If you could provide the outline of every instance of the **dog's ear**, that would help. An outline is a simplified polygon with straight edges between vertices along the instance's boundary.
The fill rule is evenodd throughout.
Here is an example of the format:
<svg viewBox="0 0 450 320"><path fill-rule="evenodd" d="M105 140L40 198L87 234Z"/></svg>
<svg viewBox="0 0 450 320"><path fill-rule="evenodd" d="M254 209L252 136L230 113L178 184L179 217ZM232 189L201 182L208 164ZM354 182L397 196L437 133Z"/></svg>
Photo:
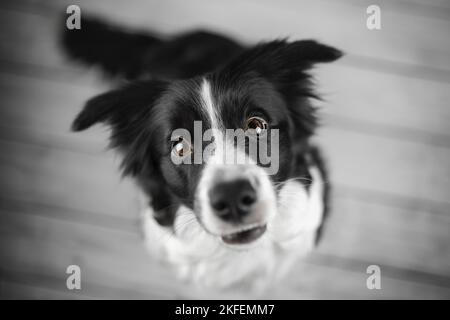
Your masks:
<svg viewBox="0 0 450 320"><path fill-rule="evenodd" d="M270 42L260 44L247 50L220 70L221 76L238 77L244 76L248 73L256 73L269 79L274 81L291 82L303 77L306 70L310 68L316 63L333 62L342 56L342 52L332 47L320 43L313 40L303 40L288 43L286 40L277 40Z"/></svg>
<svg viewBox="0 0 450 320"><path fill-rule="evenodd" d="M167 87L167 83L160 81L152 80L136 82L115 90L94 97L89 100L73 122L72 127L72 131L82 131L97 123L103 123L107 125L111 128L111 146L120 149L124 154L124 160L122 166L124 170L124 174L134 174L140 169L137 157L141 151L136 144L140 137L147 127L152 108L157 102Z"/></svg>
<svg viewBox="0 0 450 320"><path fill-rule="evenodd" d="M310 63L310 64L332 62L338 59L342 56L342 52L335 48L318 42L313 40L302 40L289 43L284 41L278 42L278 46L282 45L280 51L284 51L284 54L288 57L287 61L294 64L291 66L295 66L296 62L304 62L305 64Z"/></svg>
<svg viewBox="0 0 450 320"><path fill-rule="evenodd" d="M167 86L164 82L153 80L148 81L141 81L133 83L118 89L101 94L90 99L85 105L83 109L72 123L72 131L82 131L97 123L102 122L110 125L118 129L130 125L134 122L141 120L143 115L150 110L155 101L159 98Z"/></svg>
<svg viewBox="0 0 450 320"><path fill-rule="evenodd" d="M72 123L72 131L82 131L97 123L104 123L110 126L112 130L112 139L126 139L127 137L133 142L133 131L138 135L140 126L146 118L155 103L167 87L165 82L153 80L136 82L115 90L107 92L92 98L86 103L83 109ZM114 144L119 145L129 141L113 141Z"/></svg>

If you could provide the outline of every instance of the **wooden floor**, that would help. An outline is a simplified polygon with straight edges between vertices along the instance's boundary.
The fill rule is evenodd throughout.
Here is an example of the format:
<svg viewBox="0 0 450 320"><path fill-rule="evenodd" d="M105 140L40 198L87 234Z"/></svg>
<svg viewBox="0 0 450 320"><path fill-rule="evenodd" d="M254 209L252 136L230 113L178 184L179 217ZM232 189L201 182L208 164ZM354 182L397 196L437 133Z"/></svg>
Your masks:
<svg viewBox="0 0 450 320"><path fill-rule="evenodd" d="M171 272L147 255L141 241L135 193L131 182L120 178L117 172L118 157L105 150L107 131L100 127L81 134L69 133L70 123L85 100L111 85L96 72L67 61L55 41L65 22L60 19L66 4L80 4L83 13L95 13L117 23L136 28L158 30L167 34L181 30L203 27L226 32L248 43L278 37L315 38L344 50L347 56L335 64L319 66L315 71L317 82L326 101L322 102L323 125L317 140L324 147L331 170L331 180L334 187L332 213L323 243L316 252L295 267L289 279L271 292L268 298L345 298L367 299L418 298L450 298L450 2L443 0L378 1L382 10L382 31L368 31L365 26L365 9L372 1L341 0L285 1L251 0L212 1L206 0L174 1L108 1L0 1L0 298L214 298L220 296L207 292L197 292L174 279ZM66 290L66 266L78 264L82 271L82 291ZM382 290L368 290L366 268L371 264L380 265Z"/></svg>

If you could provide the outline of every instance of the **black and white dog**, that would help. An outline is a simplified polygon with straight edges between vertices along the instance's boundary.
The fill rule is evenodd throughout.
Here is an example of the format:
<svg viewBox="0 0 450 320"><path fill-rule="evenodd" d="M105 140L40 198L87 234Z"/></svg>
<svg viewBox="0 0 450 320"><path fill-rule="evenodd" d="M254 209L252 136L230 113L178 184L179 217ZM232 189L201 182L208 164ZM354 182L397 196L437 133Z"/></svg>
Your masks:
<svg viewBox="0 0 450 320"><path fill-rule="evenodd" d="M295 41L277 40L247 48L223 36L201 31L184 34L168 39L144 33L122 31L95 20L82 19L82 30L65 31L63 46L71 56L91 65L99 65L112 76L120 76L132 81L123 87L91 98L73 123L73 131L83 130L97 123L103 123L111 127L111 143L123 156L123 172L136 180L145 199L143 214L145 234L150 248L178 267L181 275L199 284L220 288L233 287L263 288L284 274L295 259L310 251L316 243L325 218L328 188L325 171L318 150L309 143L317 125L316 112L311 100L316 98L308 71L315 63L332 62L341 56L340 51L312 40ZM271 172L258 156L249 156L246 163L224 161L225 150L248 156L250 140L259 141L263 137L268 140L277 162L276 170ZM224 133L229 129L251 130L244 144L239 144ZM181 135L174 137L173 133L180 128L193 135L209 133L208 139L195 143L188 137ZM207 150L209 156L196 162L183 161ZM272 145L275 130L277 134L276 149ZM194 126L201 122L200 131Z"/></svg>

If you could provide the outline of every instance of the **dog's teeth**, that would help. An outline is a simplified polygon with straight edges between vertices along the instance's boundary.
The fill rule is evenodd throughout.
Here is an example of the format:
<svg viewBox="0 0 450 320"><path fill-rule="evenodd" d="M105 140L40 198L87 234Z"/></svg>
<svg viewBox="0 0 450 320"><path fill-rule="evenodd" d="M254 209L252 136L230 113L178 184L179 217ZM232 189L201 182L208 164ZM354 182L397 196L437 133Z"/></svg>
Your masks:
<svg viewBox="0 0 450 320"><path fill-rule="evenodd" d="M238 233L247 231L262 226L262 224L255 223L255 224L248 225L235 230L235 231L228 233L227 234L227 235L231 235L236 234Z"/></svg>
<svg viewBox="0 0 450 320"><path fill-rule="evenodd" d="M248 243L253 241L260 237L266 230L266 225L253 224L244 228L241 228L240 231L235 231L237 232L227 234L222 236L222 240L230 244L237 244Z"/></svg>

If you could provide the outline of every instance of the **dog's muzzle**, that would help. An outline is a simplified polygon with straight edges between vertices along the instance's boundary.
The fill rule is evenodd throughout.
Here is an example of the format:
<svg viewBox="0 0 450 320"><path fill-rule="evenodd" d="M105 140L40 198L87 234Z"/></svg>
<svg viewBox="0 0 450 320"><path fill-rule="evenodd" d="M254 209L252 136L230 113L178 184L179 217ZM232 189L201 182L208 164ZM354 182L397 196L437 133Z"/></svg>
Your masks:
<svg viewBox="0 0 450 320"><path fill-rule="evenodd" d="M273 214L276 209L274 193L269 179L262 169L254 165L232 165L230 166L217 166L207 174L201 182L203 191L202 212L202 220L206 229L212 233L221 237L223 242L230 245L241 245L253 242L262 236L266 232L268 220Z"/></svg>
<svg viewBox="0 0 450 320"><path fill-rule="evenodd" d="M222 239L225 243L232 244L242 244L252 242L261 236L266 231L266 226L257 224L249 225L245 225L245 218L251 214L258 199L257 191L248 179L243 179L238 179L217 183L208 193L211 208L213 209L215 215L224 221L235 225L243 224L244 226L237 231L229 234L223 235Z"/></svg>

